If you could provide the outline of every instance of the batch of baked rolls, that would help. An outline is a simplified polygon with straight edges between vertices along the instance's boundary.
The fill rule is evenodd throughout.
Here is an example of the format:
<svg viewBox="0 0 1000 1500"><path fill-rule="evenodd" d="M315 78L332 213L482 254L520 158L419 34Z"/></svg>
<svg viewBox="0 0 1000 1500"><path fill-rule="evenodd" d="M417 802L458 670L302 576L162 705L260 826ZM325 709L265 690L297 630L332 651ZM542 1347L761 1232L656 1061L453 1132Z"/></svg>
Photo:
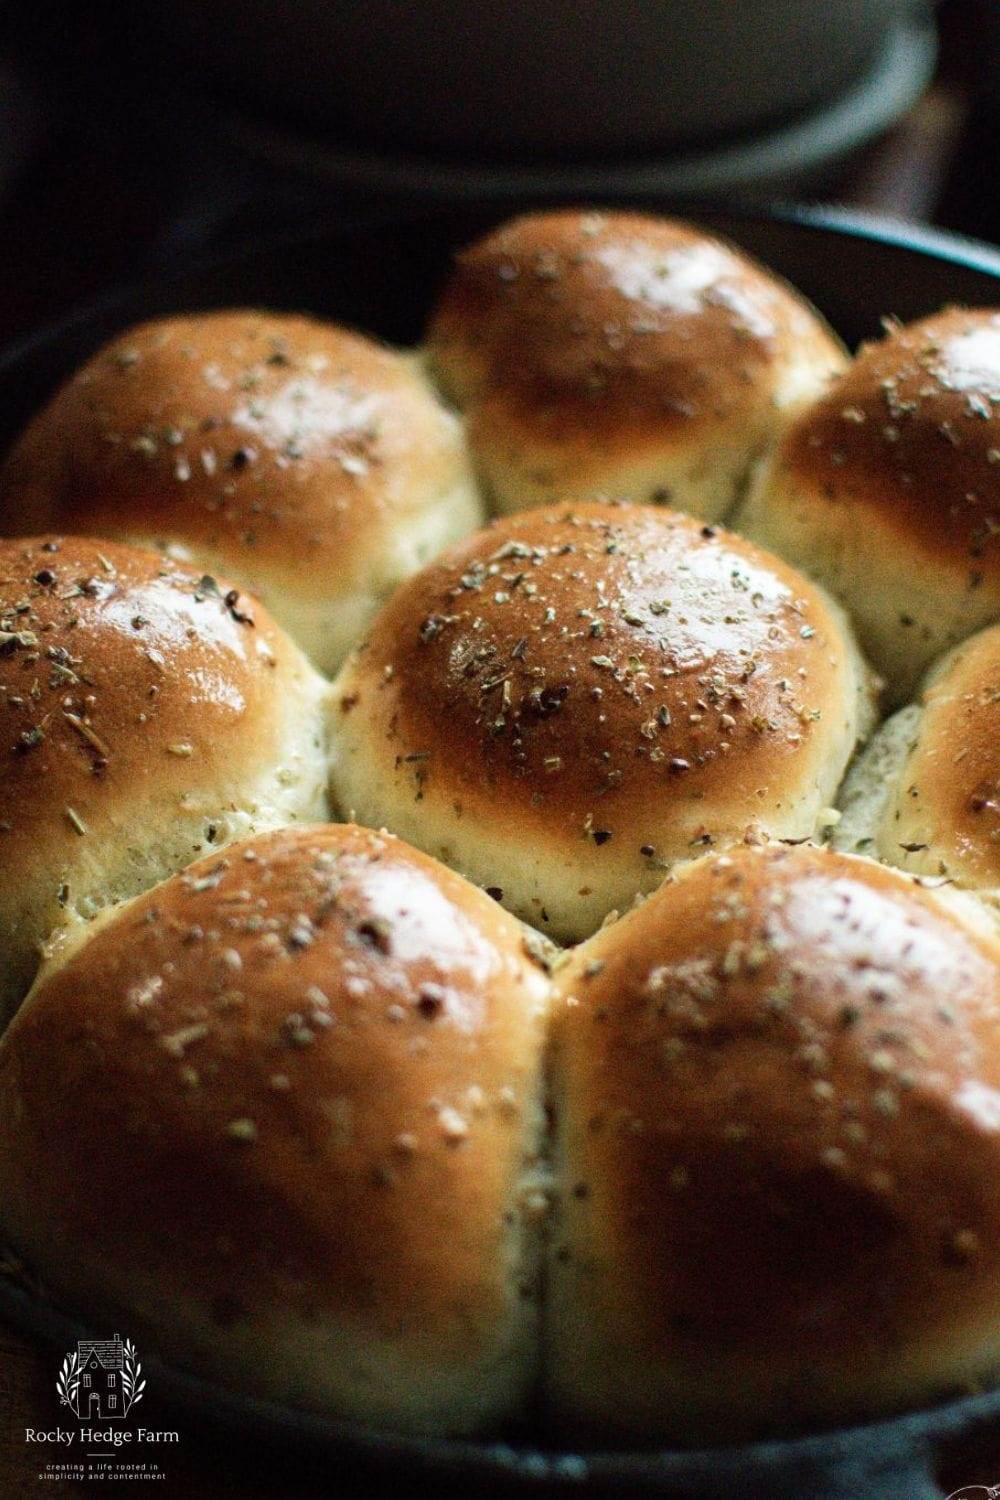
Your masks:
<svg viewBox="0 0 1000 1500"><path fill-rule="evenodd" d="M172 317L123 332L73 376L16 442L0 473L0 1047L0 1234L55 1300L94 1327L122 1327L172 1361L233 1388L382 1428L433 1434L532 1432L546 1442L711 1443L864 1418L989 1384L1000 1356L1000 313L947 309L849 353L793 288L694 226L626 213L564 211L517 218L459 254L417 350L399 351L310 317L241 309Z"/></svg>

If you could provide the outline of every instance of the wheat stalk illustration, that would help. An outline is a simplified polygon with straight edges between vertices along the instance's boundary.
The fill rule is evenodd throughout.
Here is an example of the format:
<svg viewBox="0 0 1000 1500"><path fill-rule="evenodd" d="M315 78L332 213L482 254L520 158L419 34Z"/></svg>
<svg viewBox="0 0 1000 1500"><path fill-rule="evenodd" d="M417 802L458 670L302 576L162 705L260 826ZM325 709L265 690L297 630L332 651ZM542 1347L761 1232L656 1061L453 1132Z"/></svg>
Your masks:
<svg viewBox="0 0 1000 1500"><path fill-rule="evenodd" d="M80 1379L80 1365L78 1353L74 1353L65 1357L57 1379L57 1390L62 1404L67 1405L77 1416L77 1395Z"/></svg>
<svg viewBox="0 0 1000 1500"><path fill-rule="evenodd" d="M122 1378L123 1392L125 1397L124 1414L128 1412L135 1403L141 1400L147 1383L142 1376L142 1368L137 1356L135 1347L131 1340L126 1339L123 1346L124 1352Z"/></svg>

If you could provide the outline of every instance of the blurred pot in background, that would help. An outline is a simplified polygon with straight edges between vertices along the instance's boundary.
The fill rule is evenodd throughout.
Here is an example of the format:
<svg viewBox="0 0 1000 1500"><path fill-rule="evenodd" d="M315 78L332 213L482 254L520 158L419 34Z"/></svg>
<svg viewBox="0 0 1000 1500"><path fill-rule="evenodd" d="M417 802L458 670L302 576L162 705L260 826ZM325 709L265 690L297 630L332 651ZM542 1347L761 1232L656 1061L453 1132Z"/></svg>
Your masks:
<svg viewBox="0 0 1000 1500"><path fill-rule="evenodd" d="M914 9L906 0L561 0L536 0L531 4L444 0L201 0L159 0L142 8L149 24L244 107L297 121L314 133L327 134L350 122L356 136L380 143L452 154L592 156L661 150L755 132L830 100L868 70L901 12Z"/></svg>
<svg viewBox="0 0 1000 1500"><path fill-rule="evenodd" d="M389 194L449 199L482 193L532 195L642 191L701 196L748 187L774 192L805 186L821 168L882 132L919 97L934 64L935 46L930 0L536 0L530 5L507 0L213 0L148 0L127 10L135 48L160 78L207 90L220 110L223 134L280 169Z"/></svg>

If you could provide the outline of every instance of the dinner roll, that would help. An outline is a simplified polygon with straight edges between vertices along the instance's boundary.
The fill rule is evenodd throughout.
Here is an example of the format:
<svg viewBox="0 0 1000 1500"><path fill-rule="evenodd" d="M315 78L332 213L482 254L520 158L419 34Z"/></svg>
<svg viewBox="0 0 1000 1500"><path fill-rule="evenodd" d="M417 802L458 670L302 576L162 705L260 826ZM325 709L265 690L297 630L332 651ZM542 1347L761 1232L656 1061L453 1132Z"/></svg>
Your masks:
<svg viewBox="0 0 1000 1500"><path fill-rule="evenodd" d="M754 457L769 446L792 408L817 394L845 361L840 344L800 295L735 249L690 225L628 212L601 213L562 210L531 214L504 225L462 253L428 328L428 357L443 389L467 414L475 458L497 508L507 512L552 501L611 495L679 507L708 519L724 519L740 493Z"/></svg>
<svg viewBox="0 0 1000 1500"><path fill-rule="evenodd" d="M840 796L843 817L832 835L837 847L873 856L919 874L940 877L1000 898L1000 627L991 627L953 650L929 673L918 703L900 711L883 725L853 767Z"/></svg>
<svg viewBox="0 0 1000 1500"><path fill-rule="evenodd" d="M593 503L521 513L457 545L399 589L334 685L331 780L341 812L393 830L462 871L535 926L567 941L593 932L608 912L658 884L670 863L696 849L764 835L802 839L816 832L869 712L867 676L842 615L812 584L754 546L675 512Z"/></svg>
<svg viewBox="0 0 1000 1500"><path fill-rule="evenodd" d="M539 1193L535 1155L540 1118L540 1040L548 981L526 955L521 928L482 893L389 835L332 826L282 831L232 847L138 898L40 979L0 1044L0 1223L6 1236L55 1292L88 1316L147 1334L163 1356L252 1394L400 1429L446 1433L500 1420L519 1408L534 1371L537 1312L532 1222Z"/></svg>
<svg viewBox="0 0 1000 1500"><path fill-rule="evenodd" d="M771 848L702 859L576 952L558 976L552 1093L556 1115L555 1167L561 1190L548 1273L546 1367L552 1413L562 1423L643 1440L727 1441L829 1420L850 1421L972 1385L1000 1369L1000 948L973 916L875 863L817 848Z"/></svg>
<svg viewBox="0 0 1000 1500"><path fill-rule="evenodd" d="M151 553L90 539L0 540L0 868L0 1016L25 990L37 965L41 945L55 926L136 893L191 861L212 845L299 818L313 819L325 813L325 684L261 606L229 586Z"/></svg>
<svg viewBox="0 0 1000 1500"><path fill-rule="evenodd" d="M150 545L210 572L224 571L260 597L321 670L333 671L383 598L449 541L478 526L482 513L458 419L438 401L412 359L336 326L297 316L240 310L171 317L130 329L90 360L31 422L0 474L0 530L21 534L57 528Z"/></svg>
<svg viewBox="0 0 1000 1500"><path fill-rule="evenodd" d="M1000 615L1000 313L952 309L909 326L890 326L885 338L863 347L855 364L791 426L771 464L762 473L738 521L740 528L818 578L843 600L856 623L863 648L887 679L894 702L906 702L929 663L947 648Z"/></svg>

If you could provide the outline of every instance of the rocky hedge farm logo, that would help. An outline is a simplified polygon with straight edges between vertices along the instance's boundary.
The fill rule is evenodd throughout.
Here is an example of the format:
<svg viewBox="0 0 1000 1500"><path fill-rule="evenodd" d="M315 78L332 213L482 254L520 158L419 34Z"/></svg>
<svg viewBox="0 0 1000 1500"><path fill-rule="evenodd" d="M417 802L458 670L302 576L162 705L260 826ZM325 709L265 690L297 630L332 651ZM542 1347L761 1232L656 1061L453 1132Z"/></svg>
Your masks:
<svg viewBox="0 0 1000 1500"><path fill-rule="evenodd" d="M115 1334L112 1338L79 1340L76 1349L64 1356L55 1381L59 1402L77 1421L48 1427L24 1427L24 1442L39 1448L38 1481L161 1480L166 1478L159 1449L180 1444L180 1432L130 1424L136 1405L144 1400L146 1382L134 1343Z"/></svg>
<svg viewBox="0 0 1000 1500"><path fill-rule="evenodd" d="M62 1404L68 1407L80 1422L93 1421L101 1422L123 1420L134 1405L142 1399L146 1384L134 1344L130 1339L122 1340L116 1333L111 1340L80 1340L76 1350L65 1356L57 1380L57 1390Z"/></svg>

